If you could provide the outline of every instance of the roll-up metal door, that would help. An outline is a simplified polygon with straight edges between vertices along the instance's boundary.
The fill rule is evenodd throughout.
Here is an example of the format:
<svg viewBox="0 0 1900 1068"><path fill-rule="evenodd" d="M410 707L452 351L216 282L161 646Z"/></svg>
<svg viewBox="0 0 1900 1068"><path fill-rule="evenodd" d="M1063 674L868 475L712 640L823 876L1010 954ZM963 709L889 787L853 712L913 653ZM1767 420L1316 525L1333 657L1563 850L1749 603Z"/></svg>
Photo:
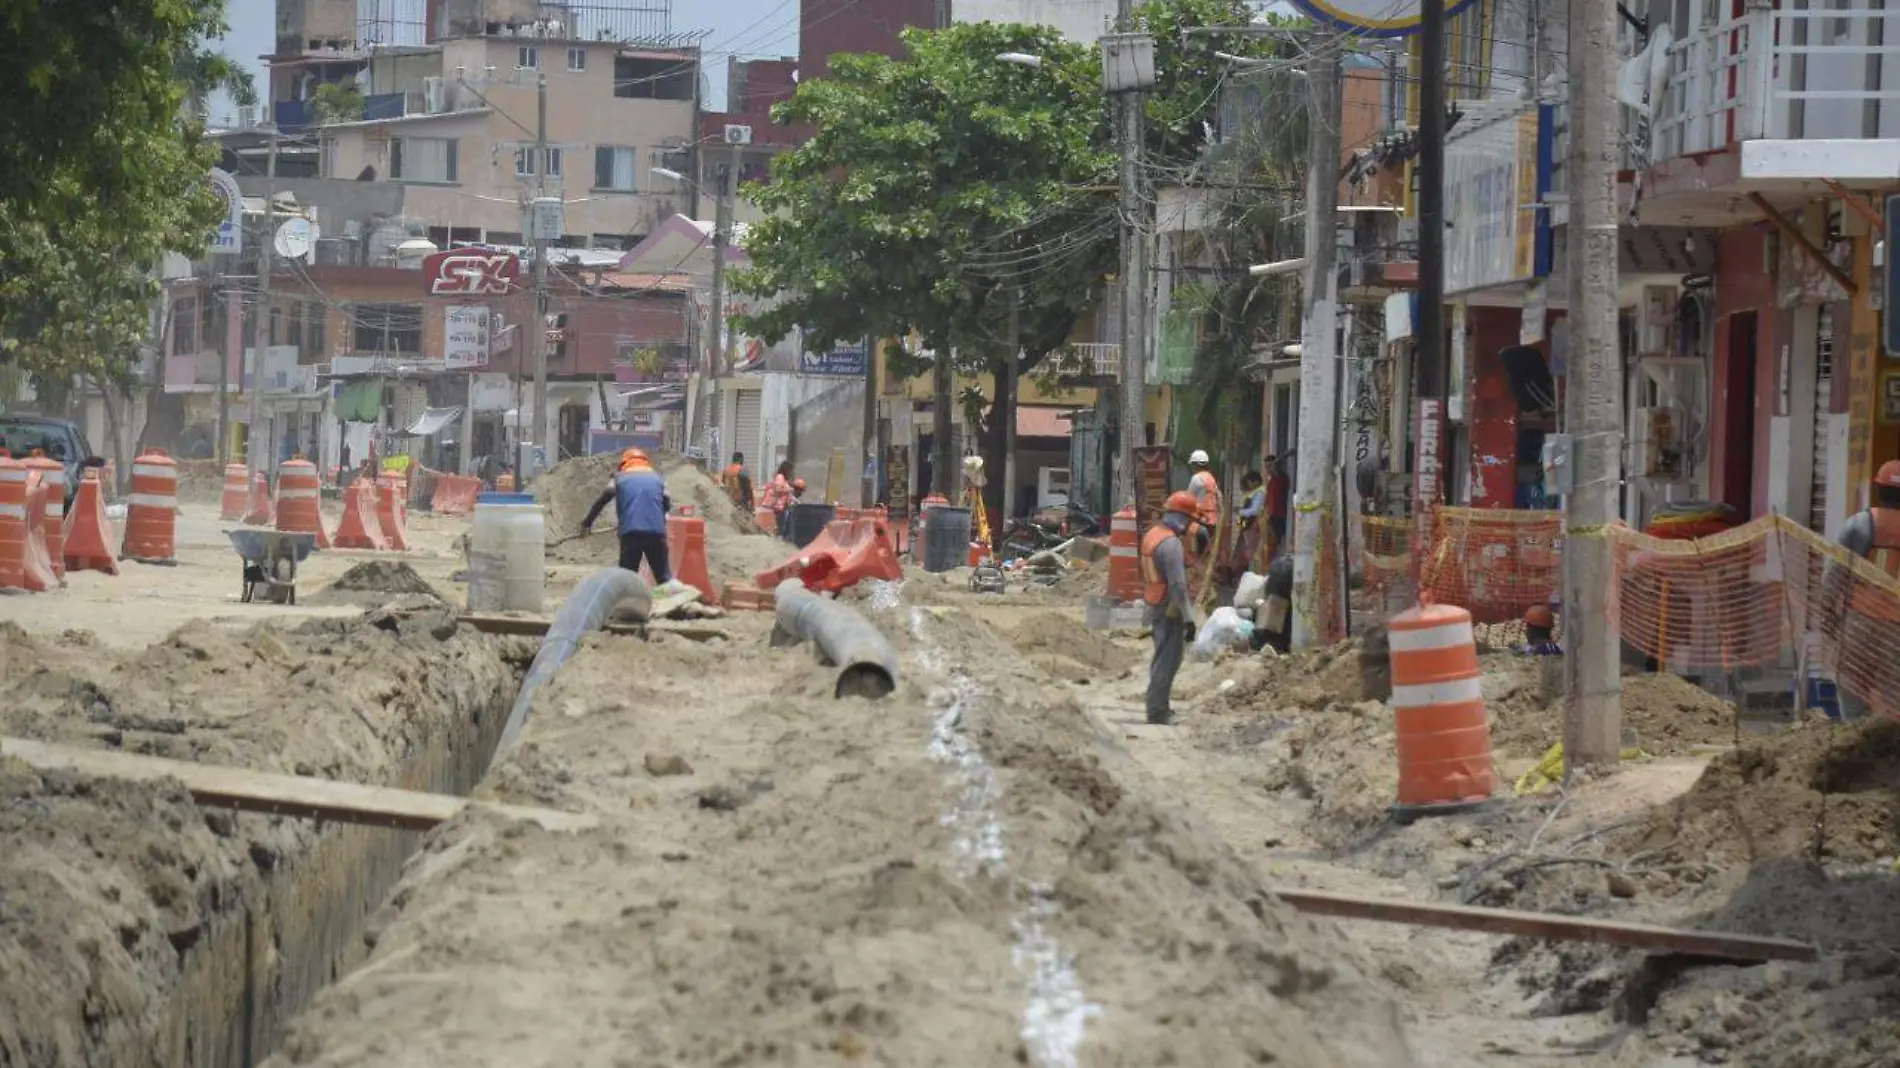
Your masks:
<svg viewBox="0 0 1900 1068"><path fill-rule="evenodd" d="M1827 528L1828 470L1828 432L1834 362L1834 326L1832 309L1824 305L1818 313L1815 365L1814 415L1812 421L1812 483L1809 520L1810 529L1823 533Z"/></svg>
<svg viewBox="0 0 1900 1068"><path fill-rule="evenodd" d="M748 465L757 470L767 470L772 466L770 457L765 456L761 444L761 430L762 390L756 389L741 389L736 391L734 409L734 431L732 443L725 451L728 455L735 450L746 454Z"/></svg>

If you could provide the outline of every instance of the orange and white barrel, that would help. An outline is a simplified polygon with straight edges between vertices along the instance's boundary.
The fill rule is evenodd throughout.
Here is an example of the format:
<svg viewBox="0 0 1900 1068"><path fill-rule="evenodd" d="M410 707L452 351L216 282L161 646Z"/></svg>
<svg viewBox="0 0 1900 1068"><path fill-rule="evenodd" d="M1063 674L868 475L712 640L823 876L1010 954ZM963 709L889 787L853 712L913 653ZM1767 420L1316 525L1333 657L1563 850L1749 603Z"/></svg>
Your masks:
<svg viewBox="0 0 1900 1068"><path fill-rule="evenodd" d="M132 487L127 500L126 528L121 556L148 563L169 563L175 560L174 544L178 479L176 463L161 450L152 449L134 459Z"/></svg>
<svg viewBox="0 0 1900 1068"><path fill-rule="evenodd" d="M294 457L280 465L275 522L278 531L314 534L317 549L329 549L330 545L320 512L320 488L318 472L314 464L301 457Z"/></svg>
<svg viewBox="0 0 1900 1068"><path fill-rule="evenodd" d="M27 508L28 504L28 470L23 463L0 450L0 588L24 589L24 569L28 546Z"/></svg>
<svg viewBox="0 0 1900 1068"><path fill-rule="evenodd" d="M1110 528L1110 554L1105 595L1112 601L1127 603L1141 600L1143 591L1139 557L1139 534L1137 513L1133 506L1127 506L1113 515Z"/></svg>
<svg viewBox="0 0 1900 1068"><path fill-rule="evenodd" d="M220 508L220 520L236 522L244 519L250 495L249 473L246 465L234 463L225 465Z"/></svg>
<svg viewBox="0 0 1900 1068"><path fill-rule="evenodd" d="M63 543L67 480L64 464L43 455L41 450L35 449L32 455L23 462L30 470L37 470L47 490L43 506L44 538L51 568L56 578L64 576Z"/></svg>
<svg viewBox="0 0 1900 1068"><path fill-rule="evenodd" d="M1399 772L1397 811L1402 815L1421 815L1474 805L1490 800L1496 788L1496 777L1471 616L1465 609L1446 605L1424 605L1399 613L1388 624Z"/></svg>

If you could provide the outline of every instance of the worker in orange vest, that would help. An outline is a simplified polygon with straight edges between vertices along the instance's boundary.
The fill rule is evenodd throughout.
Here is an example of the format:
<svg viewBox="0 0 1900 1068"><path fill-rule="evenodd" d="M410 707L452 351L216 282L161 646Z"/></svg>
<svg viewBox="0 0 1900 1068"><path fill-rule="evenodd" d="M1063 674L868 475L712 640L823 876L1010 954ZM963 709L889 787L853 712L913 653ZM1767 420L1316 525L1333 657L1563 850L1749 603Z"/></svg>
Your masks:
<svg viewBox="0 0 1900 1068"><path fill-rule="evenodd" d="M1139 546L1140 564L1153 647L1145 705L1147 722L1165 726L1172 721L1171 689L1193 631L1183 538L1194 524L1199 504L1193 492L1176 491L1166 500L1164 516L1144 534Z"/></svg>
<svg viewBox="0 0 1900 1068"><path fill-rule="evenodd" d="M733 452L731 461L723 471L720 480L734 506L741 510L742 514L749 515L753 512L753 490L752 481L745 466L745 460L742 452Z"/></svg>
<svg viewBox="0 0 1900 1068"><path fill-rule="evenodd" d="M1830 568L1834 602L1845 609L1840 660L1842 714L1850 719L1865 715L1870 709L1868 698L1876 694L1890 695L1900 690L1900 666L1890 652L1900 640L1900 596L1864 581L1857 582L1845 568ZM1848 519L1840 537L1840 544L1871 564L1889 578L1900 582L1900 460L1886 461L1874 477L1872 506Z"/></svg>

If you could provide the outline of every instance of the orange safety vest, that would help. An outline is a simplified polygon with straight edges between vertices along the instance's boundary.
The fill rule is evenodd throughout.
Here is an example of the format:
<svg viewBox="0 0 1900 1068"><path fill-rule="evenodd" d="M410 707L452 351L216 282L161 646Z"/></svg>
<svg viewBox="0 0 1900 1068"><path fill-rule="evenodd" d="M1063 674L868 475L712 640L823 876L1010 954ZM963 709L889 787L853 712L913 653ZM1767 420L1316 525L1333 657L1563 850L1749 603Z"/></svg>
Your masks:
<svg viewBox="0 0 1900 1068"><path fill-rule="evenodd" d="M1164 525L1158 522L1143 535L1139 548L1141 573L1144 581L1143 600L1150 607L1160 607L1167 602L1168 588L1166 578L1162 576L1154 559L1156 551L1167 540L1178 536Z"/></svg>
<svg viewBox="0 0 1900 1068"><path fill-rule="evenodd" d="M1866 558L1886 575L1900 582L1900 510L1875 508L1870 510L1874 528L1874 537ZM1900 621L1900 601L1890 592L1861 584L1854 589L1851 602L1854 611L1868 618L1893 622Z"/></svg>
<svg viewBox="0 0 1900 1068"><path fill-rule="evenodd" d="M1190 478L1189 491L1193 492L1200 504L1199 521L1211 530L1218 525L1221 508L1221 495L1217 481L1210 471L1198 471Z"/></svg>
<svg viewBox="0 0 1900 1068"><path fill-rule="evenodd" d="M727 466L724 470L722 476L722 483L734 504L742 504L741 479L744 469L740 464L735 463Z"/></svg>

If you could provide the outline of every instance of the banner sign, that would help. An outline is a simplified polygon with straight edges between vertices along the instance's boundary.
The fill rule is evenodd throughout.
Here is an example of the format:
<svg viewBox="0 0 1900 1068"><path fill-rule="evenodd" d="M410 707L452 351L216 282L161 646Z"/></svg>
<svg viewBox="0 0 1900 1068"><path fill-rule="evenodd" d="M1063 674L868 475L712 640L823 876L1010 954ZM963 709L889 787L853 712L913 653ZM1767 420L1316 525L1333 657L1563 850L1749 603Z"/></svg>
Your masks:
<svg viewBox="0 0 1900 1068"><path fill-rule="evenodd" d="M800 357L799 370L801 374L846 377L864 377L866 365L864 345L839 346L826 353L803 352Z"/></svg>
<svg viewBox="0 0 1900 1068"><path fill-rule="evenodd" d="M444 352L444 366L450 370L468 370L485 367L488 361L490 346L490 312L485 306L452 306L445 309Z"/></svg>
<svg viewBox="0 0 1900 1068"><path fill-rule="evenodd" d="M1539 236L1547 227L1540 211L1540 111L1530 104L1515 113L1495 116L1468 115L1445 140L1445 160L1448 224L1445 236L1445 291L1448 295L1530 280L1540 274Z"/></svg>
<svg viewBox="0 0 1900 1068"><path fill-rule="evenodd" d="M506 296L516 290L520 276L520 260L510 253L473 249L456 249L432 254L423 261L422 273L428 293L433 296Z"/></svg>
<svg viewBox="0 0 1900 1068"><path fill-rule="evenodd" d="M1431 551L1435 510L1440 500L1443 401L1427 397L1418 400L1419 416L1414 468L1415 473L1413 502L1416 531L1410 558L1414 579Z"/></svg>
<svg viewBox="0 0 1900 1068"><path fill-rule="evenodd" d="M1315 20L1361 36L1396 38L1409 36L1418 33L1422 23L1422 5L1419 0L1293 0L1295 7ZM1445 16L1448 20L1470 6L1471 0L1445 0Z"/></svg>
<svg viewBox="0 0 1900 1068"><path fill-rule="evenodd" d="M210 179L223 204L223 215L209 242L209 251L214 254L237 255L241 253L243 245L243 208L242 195L236 179L223 169L211 168Z"/></svg>
<svg viewBox="0 0 1900 1068"><path fill-rule="evenodd" d="M1170 445L1163 445L1134 448L1136 472L1138 527L1143 530L1161 518L1170 492L1169 481L1173 464Z"/></svg>

